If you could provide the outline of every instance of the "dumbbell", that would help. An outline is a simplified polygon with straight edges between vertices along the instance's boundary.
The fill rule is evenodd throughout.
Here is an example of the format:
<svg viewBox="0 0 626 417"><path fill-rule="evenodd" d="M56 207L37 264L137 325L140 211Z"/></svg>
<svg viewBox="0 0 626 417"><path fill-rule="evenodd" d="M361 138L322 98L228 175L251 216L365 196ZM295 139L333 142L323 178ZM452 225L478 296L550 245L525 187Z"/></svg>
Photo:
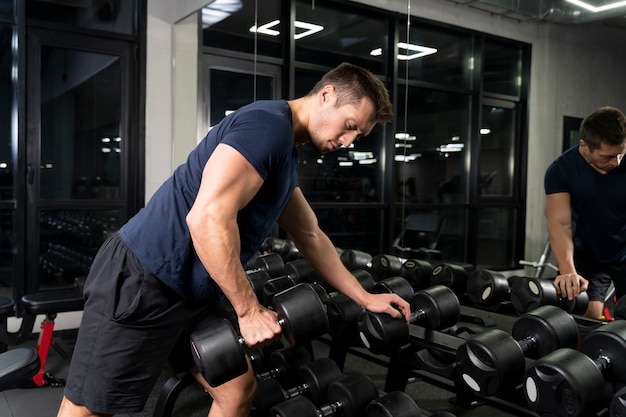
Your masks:
<svg viewBox="0 0 626 417"><path fill-rule="evenodd" d="M328 389L327 394L328 403L318 407L309 399L303 396L296 396L272 407L270 411L269 415L279 417L291 417L295 416L304 417L336 416L349 417L359 417L363 415L368 404L379 397L377 388L368 376L362 373L356 372L345 376L331 383Z"/></svg>
<svg viewBox="0 0 626 417"><path fill-rule="evenodd" d="M190 339L194 361L204 377L211 386L217 386L245 373L248 368L243 338L237 334L229 321L225 319L215 320L212 325L193 333ZM290 345L300 344L328 332L328 320L324 306L317 293L309 284L302 283L290 288L275 295L272 303L273 309L277 312L283 335Z"/></svg>
<svg viewBox="0 0 626 417"><path fill-rule="evenodd" d="M615 386L623 386L626 382L626 362L622 362L626 354L626 321L616 320L601 326L588 333L581 343L580 351L572 349L558 349L536 361L527 368L524 378L524 393L530 408L539 414L568 417L580 417L590 415L595 408L605 404L605 387L609 384Z"/></svg>
<svg viewBox="0 0 626 417"><path fill-rule="evenodd" d="M410 301L412 313L411 312L409 323L437 330L447 328L457 323L460 315L460 306L458 298L451 289L442 285L438 285L415 293ZM395 319L387 314L375 313L368 311L362 311L357 320L360 338L363 343L372 353L381 354L388 354L392 349L396 348L404 341L408 340L409 330L407 322L403 319Z"/></svg>
<svg viewBox="0 0 626 417"><path fill-rule="evenodd" d="M402 391L393 391L371 401L366 407L364 417L422 417L423 415L420 409L412 398L406 393Z"/></svg>
<svg viewBox="0 0 626 417"><path fill-rule="evenodd" d="M275 350L270 353L266 369L259 370L256 376L258 381L269 379L273 379L282 384L289 384L293 381L297 374L297 369L300 367L312 361L311 354L307 348L301 345L289 346Z"/></svg>
<svg viewBox="0 0 626 417"><path fill-rule="evenodd" d="M246 266L248 270L252 270L261 269L267 271L270 277L277 277L283 275L284 273L285 264L282 257L277 253L271 252L269 253L261 254L249 262Z"/></svg>
<svg viewBox="0 0 626 417"><path fill-rule="evenodd" d="M322 404L327 402L326 394L331 383L340 379L343 375L335 362L328 358L321 358L298 367L294 380L297 385L295 387L284 389L285 384L280 383L274 379L263 380L258 383L256 395L253 404L253 416L267 416L269 409L273 406L289 399L303 394L315 404Z"/></svg>
<svg viewBox="0 0 626 417"><path fill-rule="evenodd" d="M625 387L618 390L613 396L611 400L609 411L610 411L610 417L626 417L626 387Z"/></svg>
<svg viewBox="0 0 626 417"><path fill-rule="evenodd" d="M362 269L366 269L370 267L372 259L372 255L366 252L358 250L348 249L344 249L340 255L340 259L344 266L349 270Z"/></svg>
<svg viewBox="0 0 626 417"><path fill-rule="evenodd" d="M261 246L260 250L264 252L270 252L275 253L280 255L282 259L286 262L292 261L302 256L292 240L270 237L266 238Z"/></svg>
<svg viewBox="0 0 626 417"><path fill-rule="evenodd" d="M369 263L369 267L372 274L377 281L391 276L396 276L400 274L404 260L394 255L380 254L372 257L371 261Z"/></svg>
<svg viewBox="0 0 626 417"><path fill-rule="evenodd" d="M430 286L439 285L443 285L452 289L456 294L461 295L465 294L467 286L467 281L469 276L473 271L474 266L467 264L444 263L434 266L430 278Z"/></svg>
<svg viewBox="0 0 626 417"><path fill-rule="evenodd" d="M380 254L373 257L369 264L373 276L378 281L394 276L398 276L402 277L408 281L412 287L414 292L427 288L430 284L430 279L433 269L432 265L428 261L416 259L403 259L394 255Z"/></svg>
<svg viewBox="0 0 626 417"><path fill-rule="evenodd" d="M526 365L525 357L535 359L541 357L559 348L576 347L579 341L579 332L575 321L570 314L555 306L544 306L517 317L513 324L511 335L500 329L488 329L463 342L458 348L456 354L457 370L463 382L472 390L481 396L491 396L513 389L522 382Z"/></svg>
<svg viewBox="0 0 626 417"><path fill-rule="evenodd" d="M537 278L514 276L507 278L500 272L488 270L476 270L468 277L467 286L468 297L473 303L483 307L490 307L509 299L511 305L518 314L522 314L543 305L555 305L572 314L584 314L588 305L588 293L583 292L572 300L559 297L551 281Z"/></svg>

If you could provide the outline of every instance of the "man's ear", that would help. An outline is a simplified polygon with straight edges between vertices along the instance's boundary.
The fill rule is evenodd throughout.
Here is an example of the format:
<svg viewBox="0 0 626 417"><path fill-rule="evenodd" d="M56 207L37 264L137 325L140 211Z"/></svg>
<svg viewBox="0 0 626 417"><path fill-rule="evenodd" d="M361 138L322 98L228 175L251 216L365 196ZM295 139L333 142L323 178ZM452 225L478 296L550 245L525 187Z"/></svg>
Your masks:
<svg viewBox="0 0 626 417"><path fill-rule="evenodd" d="M335 94L335 88L334 86L329 84L325 86L320 90L319 94L320 104L323 104L327 102L332 100L332 99Z"/></svg>

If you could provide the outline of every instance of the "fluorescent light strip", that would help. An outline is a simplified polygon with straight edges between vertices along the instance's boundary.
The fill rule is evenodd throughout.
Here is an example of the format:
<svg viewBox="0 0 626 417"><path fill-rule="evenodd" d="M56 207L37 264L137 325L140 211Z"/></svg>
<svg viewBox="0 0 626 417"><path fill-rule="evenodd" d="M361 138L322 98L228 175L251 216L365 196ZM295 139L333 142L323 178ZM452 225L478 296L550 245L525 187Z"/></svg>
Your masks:
<svg viewBox="0 0 626 417"><path fill-rule="evenodd" d="M306 29L302 32L294 34L294 40L298 40L311 35L321 31L325 28L322 26L300 21L295 21L294 24L295 27L301 29ZM258 29L255 24L248 30L253 33L255 32L271 36L279 36L281 32L272 28L280 24L280 20L274 20L258 27Z"/></svg>
<svg viewBox="0 0 626 417"><path fill-rule="evenodd" d="M583 8L595 13L612 9L626 6L626 1L620 1L613 3L606 4L601 6L594 6L582 1L578 0L566 0L569 2Z"/></svg>
<svg viewBox="0 0 626 417"><path fill-rule="evenodd" d="M417 51L417 53L410 55L398 54L397 59L400 60L410 60L429 55L437 53L437 49L435 48L428 47L401 42L397 44L399 49L404 49L408 51Z"/></svg>

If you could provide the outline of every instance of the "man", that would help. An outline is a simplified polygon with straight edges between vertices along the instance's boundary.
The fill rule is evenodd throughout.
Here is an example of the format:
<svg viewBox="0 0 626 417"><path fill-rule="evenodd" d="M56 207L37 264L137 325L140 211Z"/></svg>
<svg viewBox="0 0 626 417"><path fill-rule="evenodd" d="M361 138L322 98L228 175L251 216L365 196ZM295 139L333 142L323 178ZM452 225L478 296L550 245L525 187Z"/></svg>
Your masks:
<svg viewBox="0 0 626 417"><path fill-rule="evenodd" d="M327 73L306 96L290 101L258 101L236 111L213 128L188 158L160 188L145 207L104 244L94 262L85 286L86 303L59 416L101 416L140 411L176 342L182 340L190 357L187 335L182 333L192 315L225 297L234 309L241 334L249 348L261 347L278 340L281 331L276 313L259 304L242 267L258 249L276 222L289 234L305 258L322 278L366 309L409 320L409 304L394 294L368 294L342 264L331 241L319 228L316 217L297 185L297 146L310 141L320 154L337 150L368 134L377 123L392 120L392 111L387 92L382 82L363 68L345 63ZM247 374L213 388L195 371L196 377L213 399L209 417L233 417L248 415L257 383L250 365Z"/></svg>
<svg viewBox="0 0 626 417"><path fill-rule="evenodd" d="M545 213L551 248L559 269L559 274L554 281L554 285L561 296L571 299L586 290L590 301L585 316L600 318L603 313L605 296L612 280L618 297L626 294L626 188L626 167L621 163L626 150L626 118L620 110L612 107L602 107L589 114L583 121L580 128L581 138L578 144L565 152L550 165L545 174L545 190L546 194Z"/></svg>

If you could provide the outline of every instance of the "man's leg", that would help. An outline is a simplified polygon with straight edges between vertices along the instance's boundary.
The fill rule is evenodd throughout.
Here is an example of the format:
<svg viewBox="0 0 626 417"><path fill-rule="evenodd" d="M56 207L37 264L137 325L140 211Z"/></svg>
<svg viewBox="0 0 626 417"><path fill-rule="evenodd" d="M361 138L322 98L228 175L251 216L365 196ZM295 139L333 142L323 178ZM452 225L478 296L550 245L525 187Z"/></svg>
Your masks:
<svg viewBox="0 0 626 417"><path fill-rule="evenodd" d="M584 316L592 318L601 319L603 314L604 305L604 301L589 301L588 307L584 315Z"/></svg>
<svg viewBox="0 0 626 417"><path fill-rule="evenodd" d="M64 396L61 403L57 417L107 417L112 416L109 414L91 413L86 407L77 405L73 403Z"/></svg>
<svg viewBox="0 0 626 417"><path fill-rule="evenodd" d="M212 398L213 400L208 417L245 417L249 416L256 389L256 377L249 363L249 369L247 373L223 384L217 387L211 387L201 375L199 372L193 372L194 376Z"/></svg>

